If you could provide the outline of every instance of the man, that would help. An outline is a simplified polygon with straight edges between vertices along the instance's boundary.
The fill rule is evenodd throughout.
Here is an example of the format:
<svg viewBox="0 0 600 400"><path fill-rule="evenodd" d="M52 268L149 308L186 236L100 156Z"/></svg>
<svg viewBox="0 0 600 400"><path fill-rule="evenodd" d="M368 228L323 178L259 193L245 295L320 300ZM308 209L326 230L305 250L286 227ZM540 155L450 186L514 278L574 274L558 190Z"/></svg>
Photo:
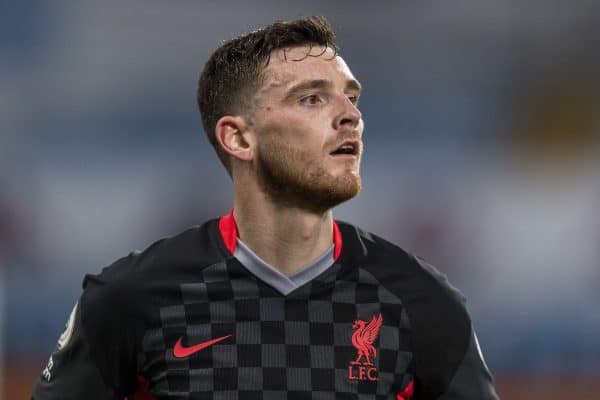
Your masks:
<svg viewBox="0 0 600 400"><path fill-rule="evenodd" d="M363 122L357 107L361 86L338 53L332 30L324 18L304 18L290 23L279 22L232 40L218 48L207 63L199 81L198 100L206 133L234 183L234 209L227 215L158 242L141 253L133 253L95 275L85 276L83 293L73 311L57 348L39 379L32 395L36 399L265 399L497 399L490 376L483 361L462 297L435 269L384 240L348 224L332 220L332 208L359 193Z"/></svg>

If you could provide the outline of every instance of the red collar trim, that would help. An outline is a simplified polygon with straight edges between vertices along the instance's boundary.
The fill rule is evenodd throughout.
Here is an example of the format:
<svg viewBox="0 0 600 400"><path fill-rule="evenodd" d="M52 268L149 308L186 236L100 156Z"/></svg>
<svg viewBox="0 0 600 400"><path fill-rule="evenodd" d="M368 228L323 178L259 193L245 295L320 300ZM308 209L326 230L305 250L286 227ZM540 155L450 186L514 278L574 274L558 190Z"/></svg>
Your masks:
<svg viewBox="0 0 600 400"><path fill-rule="evenodd" d="M234 218L232 209L229 214L221 217L219 221L219 231L227 249L231 254L235 253L237 243L238 231L237 225ZM336 222L333 220L333 232L334 254L334 259L336 262L341 254L342 246L342 236L339 228Z"/></svg>
<svg viewBox="0 0 600 400"><path fill-rule="evenodd" d="M334 219L333 224L333 232L334 254L334 261L337 261L341 253L342 247L342 237L341 233L337 224Z"/></svg>
<svg viewBox="0 0 600 400"><path fill-rule="evenodd" d="M219 221L219 230L226 247L231 254L234 254L236 248L237 242L238 232L237 225L234 218L233 213L233 209L231 209L230 213L226 215L221 217Z"/></svg>

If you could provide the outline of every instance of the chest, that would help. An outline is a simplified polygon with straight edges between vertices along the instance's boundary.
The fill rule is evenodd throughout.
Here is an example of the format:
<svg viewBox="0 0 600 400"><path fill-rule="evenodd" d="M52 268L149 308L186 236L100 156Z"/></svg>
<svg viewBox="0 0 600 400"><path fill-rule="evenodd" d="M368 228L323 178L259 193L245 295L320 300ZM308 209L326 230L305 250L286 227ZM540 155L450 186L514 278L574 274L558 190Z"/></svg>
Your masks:
<svg viewBox="0 0 600 400"><path fill-rule="evenodd" d="M394 393L410 380L411 364L410 326L400 300L373 279L333 279L313 282L287 296L283 296L253 277L241 275L222 279L216 276L201 282L181 283L170 293L176 293L168 304L158 309L156 318L143 337L142 346L141 373L149 379L151 392L158 398L236 398L328 399L351 398L394 398Z"/></svg>

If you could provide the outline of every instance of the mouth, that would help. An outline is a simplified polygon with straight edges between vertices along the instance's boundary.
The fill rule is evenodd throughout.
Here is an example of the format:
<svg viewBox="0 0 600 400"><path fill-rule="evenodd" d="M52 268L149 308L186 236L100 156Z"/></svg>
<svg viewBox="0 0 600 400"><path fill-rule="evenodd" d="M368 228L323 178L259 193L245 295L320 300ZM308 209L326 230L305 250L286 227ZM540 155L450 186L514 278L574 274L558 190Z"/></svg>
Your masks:
<svg viewBox="0 0 600 400"><path fill-rule="evenodd" d="M355 140L346 140L338 147L329 154L335 157L350 156L354 156L352 157L358 156L359 152L359 142Z"/></svg>

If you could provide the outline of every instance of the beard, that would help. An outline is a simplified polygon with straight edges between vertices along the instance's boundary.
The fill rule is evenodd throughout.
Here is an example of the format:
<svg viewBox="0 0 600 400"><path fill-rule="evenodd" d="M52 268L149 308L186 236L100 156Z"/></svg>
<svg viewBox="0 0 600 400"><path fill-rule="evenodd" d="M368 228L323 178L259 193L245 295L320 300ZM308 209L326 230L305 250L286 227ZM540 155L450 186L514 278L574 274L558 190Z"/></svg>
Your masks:
<svg viewBox="0 0 600 400"><path fill-rule="evenodd" d="M292 147L276 138L275 135L266 135L261 138L257 160L257 170L259 183L267 195L276 203L288 207L298 208L315 213L322 213L356 196L361 191L361 180L360 175L348 174L337 176L330 175L324 167L322 158L315 156L309 151Z"/></svg>

